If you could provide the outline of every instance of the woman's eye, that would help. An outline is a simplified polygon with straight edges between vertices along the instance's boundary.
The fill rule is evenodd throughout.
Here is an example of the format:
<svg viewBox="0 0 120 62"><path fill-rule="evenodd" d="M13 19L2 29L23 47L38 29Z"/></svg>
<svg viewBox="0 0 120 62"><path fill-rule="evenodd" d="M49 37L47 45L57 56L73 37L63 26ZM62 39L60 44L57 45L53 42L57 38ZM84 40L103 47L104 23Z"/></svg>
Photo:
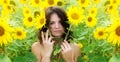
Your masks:
<svg viewBox="0 0 120 62"><path fill-rule="evenodd" d="M52 24L54 24L54 22L50 22L50 26Z"/></svg>
<svg viewBox="0 0 120 62"><path fill-rule="evenodd" d="M53 22L51 22L50 25L55 23Z"/></svg>

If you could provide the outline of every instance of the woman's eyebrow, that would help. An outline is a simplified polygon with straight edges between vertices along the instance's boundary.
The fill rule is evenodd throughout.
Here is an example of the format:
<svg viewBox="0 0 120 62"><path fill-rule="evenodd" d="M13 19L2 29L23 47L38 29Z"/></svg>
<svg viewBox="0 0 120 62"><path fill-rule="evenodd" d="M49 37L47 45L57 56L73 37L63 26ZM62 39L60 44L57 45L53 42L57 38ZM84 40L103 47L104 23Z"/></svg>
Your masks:
<svg viewBox="0 0 120 62"><path fill-rule="evenodd" d="M49 22L54 22L54 20L53 20Z"/></svg>

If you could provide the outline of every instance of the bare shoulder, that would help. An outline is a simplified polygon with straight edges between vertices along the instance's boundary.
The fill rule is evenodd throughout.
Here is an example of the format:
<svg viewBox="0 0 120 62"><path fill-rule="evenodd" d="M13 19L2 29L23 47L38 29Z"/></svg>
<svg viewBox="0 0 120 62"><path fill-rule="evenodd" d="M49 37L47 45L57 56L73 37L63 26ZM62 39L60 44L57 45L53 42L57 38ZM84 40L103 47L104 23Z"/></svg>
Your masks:
<svg viewBox="0 0 120 62"><path fill-rule="evenodd" d="M80 47L75 43L70 45L72 46L70 47L77 49L81 50L80 49Z"/></svg>
<svg viewBox="0 0 120 62"><path fill-rule="evenodd" d="M37 46L40 46L40 42L36 41L38 42L33 43L32 46L33 48Z"/></svg>
<svg viewBox="0 0 120 62"><path fill-rule="evenodd" d="M79 46L78 45L74 43L75 44L71 44L72 49L73 49L75 54L78 55L82 54L81 53L81 50Z"/></svg>
<svg viewBox="0 0 120 62"><path fill-rule="evenodd" d="M37 58L38 62L40 62L41 58L41 57L40 53L41 55L40 50L41 52L40 47L41 47L40 42L36 42L32 44L31 49L32 53L35 54L36 58Z"/></svg>
<svg viewBox="0 0 120 62"><path fill-rule="evenodd" d="M40 42L37 42L33 43L31 47L31 51L34 53L38 53L40 48Z"/></svg>

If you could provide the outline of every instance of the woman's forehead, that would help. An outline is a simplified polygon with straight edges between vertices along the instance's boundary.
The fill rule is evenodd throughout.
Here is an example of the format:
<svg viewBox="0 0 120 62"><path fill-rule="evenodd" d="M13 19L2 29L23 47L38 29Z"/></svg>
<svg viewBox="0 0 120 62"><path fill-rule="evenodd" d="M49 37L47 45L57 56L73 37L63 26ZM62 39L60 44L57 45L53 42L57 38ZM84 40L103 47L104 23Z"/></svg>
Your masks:
<svg viewBox="0 0 120 62"><path fill-rule="evenodd" d="M51 13L50 21L60 21L61 20L59 16L55 13L53 13L52 15Z"/></svg>

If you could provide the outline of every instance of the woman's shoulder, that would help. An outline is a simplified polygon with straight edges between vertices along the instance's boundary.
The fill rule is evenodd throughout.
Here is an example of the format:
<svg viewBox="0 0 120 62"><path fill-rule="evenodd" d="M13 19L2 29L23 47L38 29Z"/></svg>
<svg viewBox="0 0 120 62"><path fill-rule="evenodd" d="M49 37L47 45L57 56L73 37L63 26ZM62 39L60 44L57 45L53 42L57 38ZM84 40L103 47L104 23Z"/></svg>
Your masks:
<svg viewBox="0 0 120 62"><path fill-rule="evenodd" d="M77 45L79 44L74 43L71 43L71 47L80 49L81 48Z"/></svg>
<svg viewBox="0 0 120 62"><path fill-rule="evenodd" d="M32 47L40 46L40 42L38 40L36 43L35 41L32 45Z"/></svg>
<svg viewBox="0 0 120 62"><path fill-rule="evenodd" d="M38 41L36 42L34 42L31 47L32 49L30 50L35 51L37 50L38 51L40 47L40 42Z"/></svg>
<svg viewBox="0 0 120 62"><path fill-rule="evenodd" d="M82 54L81 53L81 50L79 46L77 45L79 44L74 43L72 44L71 45L72 49L73 49L75 54L78 55Z"/></svg>
<svg viewBox="0 0 120 62"><path fill-rule="evenodd" d="M34 42L31 47L31 50L34 55L35 55L38 60L42 59L41 58L40 53L40 42Z"/></svg>
<svg viewBox="0 0 120 62"><path fill-rule="evenodd" d="M36 43L35 41L32 45L32 48L40 47L40 42L38 40Z"/></svg>

